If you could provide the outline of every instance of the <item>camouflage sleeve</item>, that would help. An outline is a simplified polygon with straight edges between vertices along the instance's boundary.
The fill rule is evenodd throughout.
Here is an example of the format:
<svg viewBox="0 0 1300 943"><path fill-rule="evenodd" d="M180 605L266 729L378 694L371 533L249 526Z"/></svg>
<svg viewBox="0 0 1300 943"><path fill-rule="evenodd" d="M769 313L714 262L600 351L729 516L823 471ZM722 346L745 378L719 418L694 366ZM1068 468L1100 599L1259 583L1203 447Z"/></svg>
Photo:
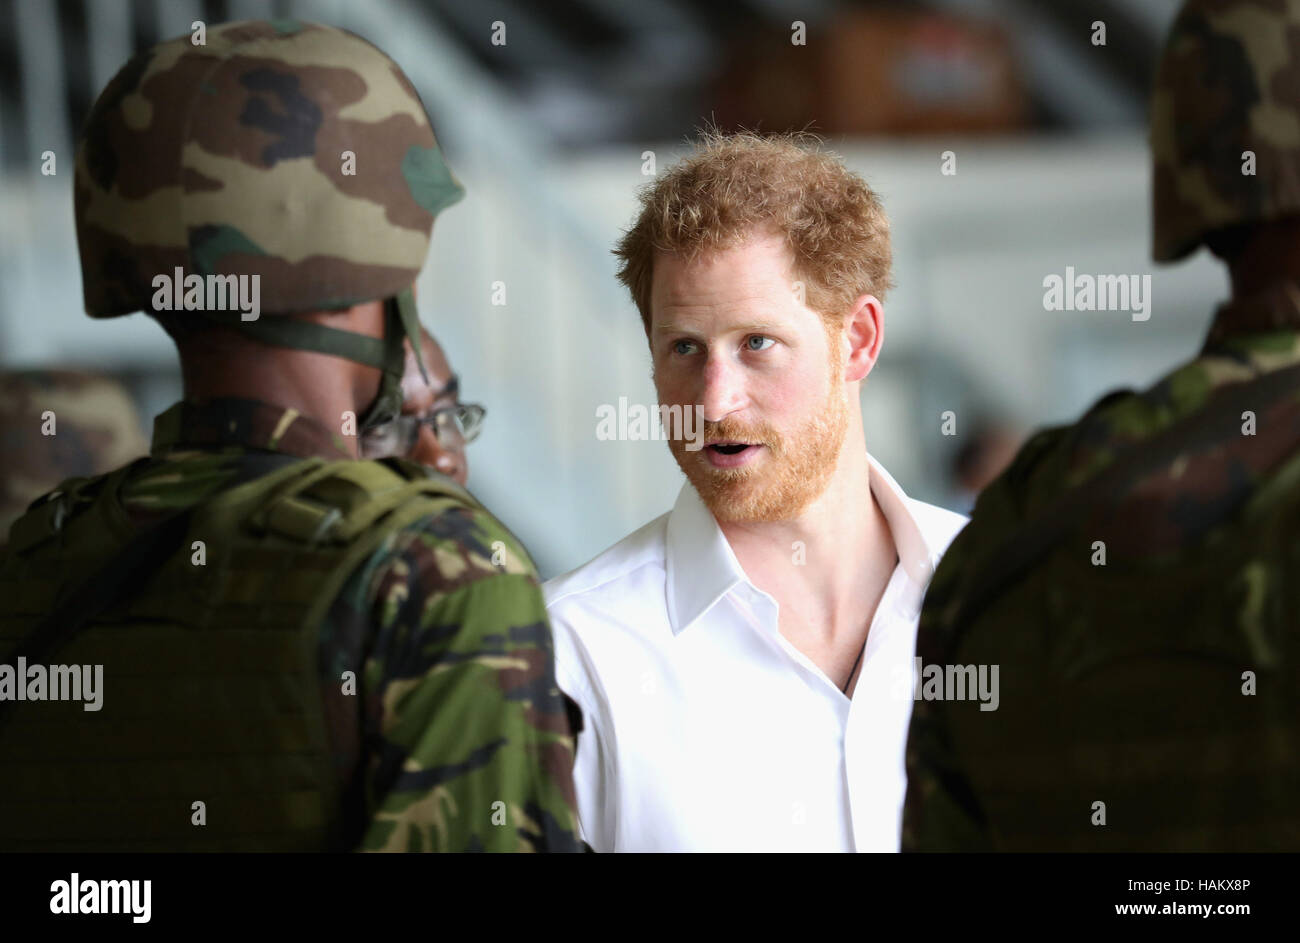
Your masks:
<svg viewBox="0 0 1300 943"><path fill-rule="evenodd" d="M488 514L457 507L399 535L396 555L370 582L374 590L372 614L379 627L364 662L363 770L367 821L359 851L579 851L572 780L573 740L569 715L555 679L552 637L532 563L511 536Z"/></svg>

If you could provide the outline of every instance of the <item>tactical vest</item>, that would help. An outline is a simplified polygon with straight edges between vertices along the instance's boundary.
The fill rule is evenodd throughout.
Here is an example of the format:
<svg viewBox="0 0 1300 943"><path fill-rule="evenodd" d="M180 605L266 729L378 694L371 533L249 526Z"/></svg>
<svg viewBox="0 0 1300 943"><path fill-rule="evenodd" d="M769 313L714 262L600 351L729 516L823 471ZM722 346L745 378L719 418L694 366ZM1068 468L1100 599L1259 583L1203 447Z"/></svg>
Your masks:
<svg viewBox="0 0 1300 943"><path fill-rule="evenodd" d="M211 497L143 533L129 521L118 492L134 465L95 479L73 479L13 525L7 559L0 557L0 655L11 665L26 650L28 665L103 665L102 710L86 712L82 701L0 702L0 850L339 850L342 800L326 734L317 657L321 620L353 571L400 528L451 507L482 507L457 485L410 462L296 460ZM134 564L139 568L138 589L123 590Z"/></svg>

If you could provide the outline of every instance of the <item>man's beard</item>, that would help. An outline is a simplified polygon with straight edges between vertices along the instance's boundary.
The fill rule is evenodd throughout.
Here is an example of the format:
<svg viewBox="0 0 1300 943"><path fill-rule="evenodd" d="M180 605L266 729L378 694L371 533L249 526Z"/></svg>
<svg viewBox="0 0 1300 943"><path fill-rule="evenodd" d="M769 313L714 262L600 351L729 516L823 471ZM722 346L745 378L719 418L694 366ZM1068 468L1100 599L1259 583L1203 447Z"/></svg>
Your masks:
<svg viewBox="0 0 1300 943"><path fill-rule="evenodd" d="M716 422L704 422L704 441L735 441L765 446L768 455L737 468L719 468L711 465L704 449L686 452L684 439L668 440L673 456L714 517L722 523L759 523L794 519L824 492L837 465L847 428L848 411L838 370L833 372L831 388L823 407L793 434L785 437L767 423L746 423L728 417Z"/></svg>

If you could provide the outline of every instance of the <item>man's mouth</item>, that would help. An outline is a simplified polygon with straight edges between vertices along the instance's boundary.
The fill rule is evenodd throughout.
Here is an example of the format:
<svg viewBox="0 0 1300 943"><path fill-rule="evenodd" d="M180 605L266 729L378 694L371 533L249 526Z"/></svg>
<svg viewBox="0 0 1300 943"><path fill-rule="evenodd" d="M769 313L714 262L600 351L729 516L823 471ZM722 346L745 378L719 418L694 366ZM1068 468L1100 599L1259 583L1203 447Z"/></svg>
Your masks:
<svg viewBox="0 0 1300 943"><path fill-rule="evenodd" d="M763 446L757 444L733 441L716 441L706 445L705 452L709 462L716 467L735 467L748 463Z"/></svg>

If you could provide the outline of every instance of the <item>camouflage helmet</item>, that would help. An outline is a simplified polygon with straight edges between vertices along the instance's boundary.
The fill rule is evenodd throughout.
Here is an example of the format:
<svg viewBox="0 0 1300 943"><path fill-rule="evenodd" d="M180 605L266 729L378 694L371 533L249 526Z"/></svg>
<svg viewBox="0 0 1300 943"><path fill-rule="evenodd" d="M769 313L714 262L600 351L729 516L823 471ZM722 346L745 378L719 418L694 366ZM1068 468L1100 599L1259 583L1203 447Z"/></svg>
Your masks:
<svg viewBox="0 0 1300 943"><path fill-rule="evenodd" d="M1191 253L1213 231L1240 224L1264 222L1300 213L1300 0L1187 0L1173 24L1157 73L1151 111L1151 134L1154 164L1153 255L1157 261L1173 261Z"/></svg>
<svg viewBox="0 0 1300 943"><path fill-rule="evenodd" d="M423 105L409 81L390 58L362 38L337 28L293 21L214 24L200 46L188 35L158 44L131 59L113 78L93 106L76 154L75 212L87 313L106 318L151 308L153 277L181 268L186 275L260 275L261 310L273 314L336 309L397 294L412 285L427 255L434 215L464 194L443 160Z"/></svg>
<svg viewBox="0 0 1300 943"><path fill-rule="evenodd" d="M382 369L381 392L359 420L362 429L380 426L400 413L404 336L418 346L419 326L411 287L426 259L434 216L464 194L442 158L423 105L410 82L391 59L364 39L338 28L290 21L214 24L196 46L197 33L160 43L131 59L110 82L92 108L76 154L75 209L86 309L93 318L153 310L158 292L184 279L186 310L193 277L216 286L196 311L271 345L328 353ZM276 315L339 309L384 298L386 313L382 340L284 316L260 321L260 312ZM258 315L203 308L221 290L257 284Z"/></svg>

